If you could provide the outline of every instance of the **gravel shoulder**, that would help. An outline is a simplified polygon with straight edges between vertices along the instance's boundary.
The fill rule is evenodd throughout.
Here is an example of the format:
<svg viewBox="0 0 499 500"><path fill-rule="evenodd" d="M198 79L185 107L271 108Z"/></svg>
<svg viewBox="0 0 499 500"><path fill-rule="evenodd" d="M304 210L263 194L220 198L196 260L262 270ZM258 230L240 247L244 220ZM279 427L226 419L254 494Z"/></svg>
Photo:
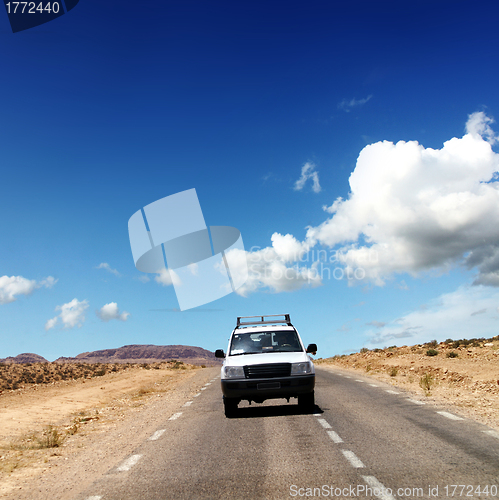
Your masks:
<svg viewBox="0 0 499 500"><path fill-rule="evenodd" d="M479 343L473 346L454 347L451 343L429 344L412 346L394 347L356 353L346 356L338 356L317 361L318 366L339 368L366 375L411 392L432 402L452 408L464 415L499 431L499 341L497 337L492 341ZM429 350L436 350L439 354L427 355ZM423 378L430 384L424 388Z"/></svg>

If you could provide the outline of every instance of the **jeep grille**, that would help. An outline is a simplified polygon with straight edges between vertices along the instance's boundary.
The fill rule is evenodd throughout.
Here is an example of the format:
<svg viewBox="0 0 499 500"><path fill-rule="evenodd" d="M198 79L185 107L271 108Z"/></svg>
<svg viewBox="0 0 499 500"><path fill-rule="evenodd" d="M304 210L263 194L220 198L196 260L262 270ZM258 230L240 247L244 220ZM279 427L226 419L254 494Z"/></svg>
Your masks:
<svg viewBox="0 0 499 500"><path fill-rule="evenodd" d="M266 378L285 377L290 376L291 368L291 363L278 363L276 364L268 364L252 365L244 366L245 378L253 379L258 378Z"/></svg>

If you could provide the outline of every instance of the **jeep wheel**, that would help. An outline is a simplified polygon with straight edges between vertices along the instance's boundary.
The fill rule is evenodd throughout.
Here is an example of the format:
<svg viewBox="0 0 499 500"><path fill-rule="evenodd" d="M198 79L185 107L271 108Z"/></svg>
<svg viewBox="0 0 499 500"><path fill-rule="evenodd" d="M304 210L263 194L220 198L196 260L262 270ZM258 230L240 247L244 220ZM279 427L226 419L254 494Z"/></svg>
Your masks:
<svg viewBox="0 0 499 500"><path fill-rule="evenodd" d="M313 390L311 393L303 394L298 396L298 405L303 409L312 409L315 403L314 392Z"/></svg>
<svg viewBox="0 0 499 500"><path fill-rule="evenodd" d="M224 408L225 416L228 418L234 417L236 414L237 407L238 403L238 399L229 398L225 398L225 396L223 400L224 404Z"/></svg>

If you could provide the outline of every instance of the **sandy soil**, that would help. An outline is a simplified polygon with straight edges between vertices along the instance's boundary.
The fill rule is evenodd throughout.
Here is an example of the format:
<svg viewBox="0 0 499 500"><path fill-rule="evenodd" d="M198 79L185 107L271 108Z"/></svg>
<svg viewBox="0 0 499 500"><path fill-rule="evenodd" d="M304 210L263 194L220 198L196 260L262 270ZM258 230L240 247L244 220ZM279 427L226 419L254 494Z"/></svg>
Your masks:
<svg viewBox="0 0 499 500"><path fill-rule="evenodd" d="M499 430L499 338L495 337L493 341L475 342L475 346L454 347L451 343L447 344L394 347L381 350L363 352L316 361L321 366L337 366L345 369L362 373L412 392L428 400L451 408L465 416ZM422 377L429 381L429 389L423 387ZM438 351L437 355L430 356L426 353L431 349ZM448 357L452 351L456 353L457 357Z"/></svg>
<svg viewBox="0 0 499 500"><path fill-rule="evenodd" d="M161 401L163 414L172 405L172 413L186 394L179 389L204 372L210 372L213 377L213 370L188 366L184 369L174 369L167 367L160 369L146 369L136 366L123 371L95 378L56 382L46 386L39 385L2 393L0 397L0 498L21 498L21 493L26 493L28 498L65 498L60 477L53 476L51 484L61 493L51 491L46 479L58 466L60 472L78 456L77 463L84 463L82 456L87 451L87 465L83 468L87 471L93 467L102 468L102 462L98 466L104 439L109 440L106 450L113 450L127 426L132 428L136 412L151 412L149 420L153 421L155 413L151 408ZM69 491L74 495L74 480L80 466L76 466L67 479ZM127 450L121 446L108 456L114 460ZM128 442L133 443L137 430L128 431ZM194 388L189 386L188 392L192 392L201 383L196 383ZM46 485L36 487L37 481ZM46 496L40 492L47 490Z"/></svg>

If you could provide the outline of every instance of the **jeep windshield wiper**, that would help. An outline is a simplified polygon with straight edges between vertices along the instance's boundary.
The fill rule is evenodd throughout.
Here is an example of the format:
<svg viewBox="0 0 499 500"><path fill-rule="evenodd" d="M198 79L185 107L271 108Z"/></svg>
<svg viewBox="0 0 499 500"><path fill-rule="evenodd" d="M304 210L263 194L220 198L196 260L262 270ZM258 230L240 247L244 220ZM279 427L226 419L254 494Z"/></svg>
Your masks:
<svg viewBox="0 0 499 500"><path fill-rule="evenodd" d="M236 356L250 354L259 354L262 352L260 351L247 351L249 352L244 352L240 353L230 354L232 356Z"/></svg>

